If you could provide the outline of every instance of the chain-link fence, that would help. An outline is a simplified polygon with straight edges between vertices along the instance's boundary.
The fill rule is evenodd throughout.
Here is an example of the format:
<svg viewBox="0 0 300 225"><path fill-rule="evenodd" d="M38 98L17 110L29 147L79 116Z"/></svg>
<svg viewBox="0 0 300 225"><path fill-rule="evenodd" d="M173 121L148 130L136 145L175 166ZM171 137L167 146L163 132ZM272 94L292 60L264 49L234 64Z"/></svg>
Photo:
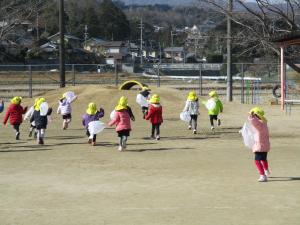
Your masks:
<svg viewBox="0 0 300 225"><path fill-rule="evenodd" d="M166 86L182 90L196 90L199 95L207 95L210 90L215 89L221 98L225 98L228 84L226 74L227 64L217 64L199 63L197 64L154 64L136 65L120 64L116 66L112 65L83 64L65 65L66 71L65 78L67 86L74 86L86 84L111 85L118 86L124 82L130 80L135 80L153 86L161 87ZM42 92L59 88L60 84L59 69L59 65L0 65L0 88L1 92L0 97L7 98L16 95L32 97ZM232 65L233 83L232 81L233 99L242 103L257 104L262 103L272 98L272 93L273 87L280 83L279 64L260 64L240 63ZM287 94L288 98L299 98L299 77L292 72L288 70L287 79Z"/></svg>

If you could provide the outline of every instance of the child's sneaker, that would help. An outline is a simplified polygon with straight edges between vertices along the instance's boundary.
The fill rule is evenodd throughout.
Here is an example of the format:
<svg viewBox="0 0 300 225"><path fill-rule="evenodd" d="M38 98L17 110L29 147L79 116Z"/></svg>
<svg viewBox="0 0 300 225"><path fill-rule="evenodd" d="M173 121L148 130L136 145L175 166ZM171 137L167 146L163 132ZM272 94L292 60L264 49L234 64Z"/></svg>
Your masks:
<svg viewBox="0 0 300 225"><path fill-rule="evenodd" d="M20 140L20 132L17 132L16 135L16 140Z"/></svg>
<svg viewBox="0 0 300 225"><path fill-rule="evenodd" d="M265 177L266 175L267 177L271 175L270 174L269 170L264 170Z"/></svg>
<svg viewBox="0 0 300 225"><path fill-rule="evenodd" d="M96 146L96 142L93 141L91 145L94 146Z"/></svg>
<svg viewBox="0 0 300 225"><path fill-rule="evenodd" d="M197 134L197 132L195 128L193 131L193 134Z"/></svg>
<svg viewBox="0 0 300 225"><path fill-rule="evenodd" d="M38 144L40 145L44 145L44 141L43 138L39 138Z"/></svg>
<svg viewBox="0 0 300 225"><path fill-rule="evenodd" d="M267 176L265 175L260 175L259 180L258 178L258 182L267 182Z"/></svg>
<svg viewBox="0 0 300 225"><path fill-rule="evenodd" d="M28 137L32 137L33 130L30 130L29 135L28 133Z"/></svg>
<svg viewBox="0 0 300 225"><path fill-rule="evenodd" d="M217 121L218 126L222 125L221 124L221 120L219 118Z"/></svg>
<svg viewBox="0 0 300 225"><path fill-rule="evenodd" d="M37 132L35 130L34 134L34 138L37 138Z"/></svg>
<svg viewBox="0 0 300 225"><path fill-rule="evenodd" d="M190 129L192 128L190 124L188 127L188 130L192 130Z"/></svg>
<svg viewBox="0 0 300 225"><path fill-rule="evenodd" d="M92 139L88 139L88 144L91 144L92 143Z"/></svg>
<svg viewBox="0 0 300 225"><path fill-rule="evenodd" d="M155 137L156 136L152 135L151 134L150 139L155 139Z"/></svg>
<svg viewBox="0 0 300 225"><path fill-rule="evenodd" d="M158 134L156 137L156 140L160 140L160 136Z"/></svg>
<svg viewBox="0 0 300 225"><path fill-rule="evenodd" d="M121 145L118 147L119 152L120 151L123 151L123 149Z"/></svg>

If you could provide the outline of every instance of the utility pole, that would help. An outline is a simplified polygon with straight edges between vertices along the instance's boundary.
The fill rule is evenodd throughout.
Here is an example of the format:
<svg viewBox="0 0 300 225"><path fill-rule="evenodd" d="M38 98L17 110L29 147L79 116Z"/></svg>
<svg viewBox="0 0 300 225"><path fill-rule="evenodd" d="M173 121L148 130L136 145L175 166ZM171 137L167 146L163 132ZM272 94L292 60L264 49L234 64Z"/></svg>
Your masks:
<svg viewBox="0 0 300 225"><path fill-rule="evenodd" d="M65 55L64 36L64 30L65 32L64 25L64 0L59 0L59 25L60 39L59 52L59 56L60 82L60 86L61 88L65 87Z"/></svg>
<svg viewBox="0 0 300 225"><path fill-rule="evenodd" d="M140 42L140 61L142 65L143 63L143 22L141 17L140 26L140 37L141 41Z"/></svg>
<svg viewBox="0 0 300 225"><path fill-rule="evenodd" d="M231 19L233 7L233 0L228 0L228 4L227 25L227 97L226 95L227 101L231 102L233 100L232 95L232 75L231 70L232 66L232 62L231 43L231 26L232 24Z"/></svg>
<svg viewBox="0 0 300 225"><path fill-rule="evenodd" d="M88 29L88 25L85 25L84 39L84 47L86 47L86 44L88 36L88 31L87 33Z"/></svg>

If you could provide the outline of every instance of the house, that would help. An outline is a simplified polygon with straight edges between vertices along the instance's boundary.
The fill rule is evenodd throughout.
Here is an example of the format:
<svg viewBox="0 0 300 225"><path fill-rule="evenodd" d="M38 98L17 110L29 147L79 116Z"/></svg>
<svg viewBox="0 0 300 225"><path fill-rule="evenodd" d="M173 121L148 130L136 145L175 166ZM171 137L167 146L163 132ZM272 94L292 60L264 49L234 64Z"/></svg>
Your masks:
<svg viewBox="0 0 300 225"><path fill-rule="evenodd" d="M178 62L183 62L185 58L186 52L184 48L185 47L169 47L164 49L165 57L166 59L170 59L174 60Z"/></svg>
<svg viewBox="0 0 300 225"><path fill-rule="evenodd" d="M66 49L67 48L81 48L81 39L73 35L69 34L65 34L64 36ZM58 45L60 41L60 34L59 32L49 37L48 38L48 39L50 42L51 43Z"/></svg>
<svg viewBox="0 0 300 225"><path fill-rule="evenodd" d="M126 61L129 56L129 49L128 45L125 44L127 43L120 41L109 41L111 42L106 42L101 45L101 46L103 50L103 55L105 56L107 65L108 64L115 64L117 60L118 61Z"/></svg>
<svg viewBox="0 0 300 225"><path fill-rule="evenodd" d="M106 41L100 38L91 38L89 39L83 43L84 49L97 55L98 56L102 55L104 52L103 45Z"/></svg>

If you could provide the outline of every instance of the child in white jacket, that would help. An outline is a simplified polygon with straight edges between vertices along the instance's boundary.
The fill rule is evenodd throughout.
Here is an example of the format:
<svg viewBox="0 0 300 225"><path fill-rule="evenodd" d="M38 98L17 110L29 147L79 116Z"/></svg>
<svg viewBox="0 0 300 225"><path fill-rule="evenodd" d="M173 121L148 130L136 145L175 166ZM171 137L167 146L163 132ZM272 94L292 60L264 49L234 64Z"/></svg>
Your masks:
<svg viewBox="0 0 300 225"><path fill-rule="evenodd" d="M185 106L183 110L183 112L189 112L190 116L191 116L191 120L190 120L188 128L189 130L193 129L193 133L196 134L197 132L197 120L199 113L199 105L198 98L195 92L196 91L193 91L189 92Z"/></svg>
<svg viewBox="0 0 300 225"><path fill-rule="evenodd" d="M36 105L39 100L39 98L36 98L33 106L31 106L29 110L26 113L24 117L24 121L28 120L30 121L33 115L34 111L34 109ZM34 130L34 138L38 137L37 136L37 132L36 128L35 121L33 121L30 123L29 134L28 136L31 137Z"/></svg>
<svg viewBox="0 0 300 225"><path fill-rule="evenodd" d="M77 96L75 95L71 98L67 98L66 94L63 94L63 95L59 102L59 106L57 110L57 113L62 115L63 123L62 129L64 130L68 128L68 126L71 121L72 116L71 114L72 112L71 103L77 99Z"/></svg>

